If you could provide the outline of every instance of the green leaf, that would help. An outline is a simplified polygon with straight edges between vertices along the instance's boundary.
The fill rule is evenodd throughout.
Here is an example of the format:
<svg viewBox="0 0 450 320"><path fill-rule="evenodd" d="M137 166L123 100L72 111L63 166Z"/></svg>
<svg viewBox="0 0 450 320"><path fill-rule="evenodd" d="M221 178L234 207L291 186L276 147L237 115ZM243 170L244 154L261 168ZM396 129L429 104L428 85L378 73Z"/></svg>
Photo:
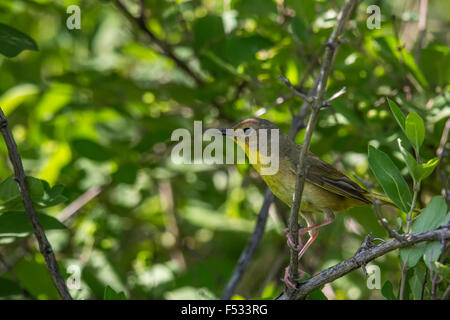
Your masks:
<svg viewBox="0 0 450 320"><path fill-rule="evenodd" d="M106 161L111 159L112 154L109 150L95 142L87 139L76 139L72 141L72 145L75 150L81 155L89 159L99 161Z"/></svg>
<svg viewBox="0 0 450 320"><path fill-rule="evenodd" d="M0 215L0 236L4 236L19 235L26 233L32 233L33 229L29 220L28 215L24 212L8 212ZM55 218L42 213L38 213L38 217L45 231L46 230L57 230L66 229L65 225Z"/></svg>
<svg viewBox="0 0 450 320"><path fill-rule="evenodd" d="M445 224L450 220L450 213L447 213L447 206L443 196L435 196L414 222L412 228L412 233L420 233L436 229L436 228ZM434 249L434 243L420 243L412 247L400 250L400 254L403 264L408 258L408 267L413 267L417 264L421 257L427 254L427 257L435 257L434 253L438 253L438 249ZM427 262L425 257L424 260Z"/></svg>
<svg viewBox="0 0 450 320"><path fill-rule="evenodd" d="M58 299L60 298L51 278L44 259L35 258L35 254L30 257L26 256L24 257L13 267L18 279L18 282L34 296L43 299ZM64 268L60 271L64 272Z"/></svg>
<svg viewBox="0 0 450 320"><path fill-rule="evenodd" d="M28 98L35 95L40 91L37 85L27 83L23 83L15 86L9 89L0 96L0 105L6 116L10 114Z"/></svg>
<svg viewBox="0 0 450 320"><path fill-rule="evenodd" d="M387 100L392 113L393 113L394 117L401 128L406 134L405 125L406 119L403 113L399 107L396 102L388 98Z"/></svg>
<svg viewBox="0 0 450 320"><path fill-rule="evenodd" d="M399 208L405 212L408 212L411 206L412 198L408 185L402 176L399 170L392 161L385 153L369 145L368 152L368 160L370 168L385 192L388 196Z"/></svg>
<svg viewBox="0 0 450 320"><path fill-rule="evenodd" d="M420 147L424 141L425 135L425 130L424 123L422 119L418 114L414 112L410 112L406 118L405 125L405 132L409 140L418 153Z"/></svg>
<svg viewBox="0 0 450 320"><path fill-rule="evenodd" d="M439 258L441 254L442 250L442 246L440 242L441 241L435 241L433 242L428 242L426 247L425 250L423 257L425 263L428 267L429 268L433 270L435 265L435 263Z"/></svg>
<svg viewBox="0 0 450 320"><path fill-rule="evenodd" d="M8 57L14 57L24 50L32 50L37 51L38 47L35 41L30 37L24 33L16 29L4 24L0 23L0 42L1 44L0 49L0 53Z"/></svg>
<svg viewBox="0 0 450 320"><path fill-rule="evenodd" d="M319 288L311 292L308 296L306 300L328 300L324 293L323 293L321 288Z"/></svg>
<svg viewBox="0 0 450 320"><path fill-rule="evenodd" d="M383 296L384 297L389 300L397 300L393 292L393 288L392 284L388 279L383 285L381 289L381 293Z"/></svg>
<svg viewBox="0 0 450 320"><path fill-rule="evenodd" d="M435 261L434 264L434 270L441 276L446 280L450 280L450 267L449 265L445 265L437 261Z"/></svg>
<svg viewBox="0 0 450 320"><path fill-rule="evenodd" d="M52 189L46 181L29 176L27 176L27 183L33 203L38 208L47 208L61 203L67 200L61 194L64 188L62 185L56 185ZM23 210L23 205L18 186L13 176L12 176L0 183L0 212L2 211Z"/></svg>
<svg viewBox="0 0 450 320"><path fill-rule="evenodd" d="M439 158L436 157L431 159L426 163L418 164L416 160L403 146L400 139L398 139L398 143L400 151L407 166L409 171L415 182L420 182L426 178L432 173L439 162Z"/></svg>
<svg viewBox="0 0 450 320"><path fill-rule="evenodd" d="M414 271L414 275L409 279L409 286L410 286L414 301L415 300L419 300L421 299L423 284L424 277L426 276L426 269L423 263L419 263L415 268L411 269L409 269Z"/></svg>
<svg viewBox="0 0 450 320"><path fill-rule="evenodd" d="M422 72L416 63L414 58L412 54L406 50L404 48L402 52L403 54L403 59L406 66L414 77L415 77L422 87L428 87L428 84L426 79Z"/></svg>
<svg viewBox="0 0 450 320"><path fill-rule="evenodd" d="M42 180L29 176L27 176L27 184L31 197L35 197L38 198L43 196L44 194L44 188Z"/></svg>
<svg viewBox="0 0 450 320"><path fill-rule="evenodd" d="M401 139L397 139L400 151L407 166L410 174L413 178L415 182L419 182L420 180L421 175L419 165L414 157L403 147L401 143Z"/></svg>
<svg viewBox="0 0 450 320"><path fill-rule="evenodd" d="M418 167L420 172L419 177L419 181L421 181L428 177L432 173L439 162L439 158L436 157L431 159L426 163L417 165L419 166Z"/></svg>
<svg viewBox="0 0 450 320"><path fill-rule="evenodd" d="M249 36L237 36L229 37L226 39L224 52L216 52L216 54L221 56L227 61L228 61L235 67L239 66L242 63L248 63L256 60L256 53L261 50L272 47L274 44L270 39L263 37L259 35L253 35ZM247 74L245 75L249 81L250 80ZM240 74L241 78L244 74Z"/></svg>
<svg viewBox="0 0 450 320"><path fill-rule="evenodd" d="M407 260L407 267L410 268L414 267L420 260L422 257L425 251L426 247L426 243L419 243L411 247L403 249L400 249L400 257L403 265Z"/></svg>
<svg viewBox="0 0 450 320"><path fill-rule="evenodd" d="M194 44L195 48L199 50L211 44L212 42L225 37L225 33L223 25L222 18L218 16L210 15L197 19L194 23L193 28L194 40Z"/></svg>
<svg viewBox="0 0 450 320"><path fill-rule="evenodd" d="M0 278L0 297L4 297L14 295L18 295L22 293L22 291L19 285L15 282L11 280L1 277Z"/></svg>
<svg viewBox="0 0 450 320"><path fill-rule="evenodd" d="M446 224L450 219L450 213L447 215L447 205L443 196L434 196L430 202L427 206L418 217L414 223L412 227L412 233L418 233L433 230L442 225Z"/></svg>
<svg viewBox="0 0 450 320"><path fill-rule="evenodd" d="M135 183L137 177L138 171L139 168L133 163L132 162L128 162L126 163L120 164L118 169L113 175L114 179L118 182L132 185L133 184Z"/></svg>
<svg viewBox="0 0 450 320"><path fill-rule="evenodd" d="M124 292L117 292L113 290L110 286L106 286L105 288L104 295L104 300L126 300L126 296Z"/></svg>
<svg viewBox="0 0 450 320"><path fill-rule="evenodd" d="M0 183L0 204L6 203L19 197L20 197L20 193L16 182L13 176L11 176Z"/></svg>
<svg viewBox="0 0 450 320"><path fill-rule="evenodd" d="M308 32L307 27L303 20L299 17L297 16L292 19L291 26L293 32L302 43L307 43L308 39Z"/></svg>

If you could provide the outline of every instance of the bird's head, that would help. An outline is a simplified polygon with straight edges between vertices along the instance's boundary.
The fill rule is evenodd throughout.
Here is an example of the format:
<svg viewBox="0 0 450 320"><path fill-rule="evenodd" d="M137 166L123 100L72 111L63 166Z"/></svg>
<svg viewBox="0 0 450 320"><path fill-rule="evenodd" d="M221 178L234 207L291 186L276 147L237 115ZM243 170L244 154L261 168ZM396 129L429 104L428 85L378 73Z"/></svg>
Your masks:
<svg viewBox="0 0 450 320"><path fill-rule="evenodd" d="M279 130L277 126L271 122L267 120L256 118L248 118L236 124L230 129L221 129L222 135L232 138L241 148L245 150L249 157L254 152L259 154L259 149L266 147L271 148L271 137L275 129L279 134Z"/></svg>
<svg viewBox="0 0 450 320"><path fill-rule="evenodd" d="M275 124L267 120L256 118L252 118L241 121L229 129L221 129L222 134L233 139L246 153L251 163L258 171L263 167L271 166L275 160L278 164L280 146L280 142L287 138L279 129Z"/></svg>

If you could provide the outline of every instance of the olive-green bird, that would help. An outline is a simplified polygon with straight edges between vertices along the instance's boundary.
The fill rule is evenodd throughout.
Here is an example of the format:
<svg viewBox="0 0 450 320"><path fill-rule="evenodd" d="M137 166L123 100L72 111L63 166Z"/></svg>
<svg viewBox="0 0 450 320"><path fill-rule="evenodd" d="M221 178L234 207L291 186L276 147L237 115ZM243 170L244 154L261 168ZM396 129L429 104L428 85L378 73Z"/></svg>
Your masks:
<svg viewBox="0 0 450 320"><path fill-rule="evenodd" d="M329 224L334 220L334 212L345 210L352 207L372 205L374 199L379 199L382 204L394 205L389 199L379 194L370 193L331 165L309 152L307 156L307 163L308 169L299 213L303 216L308 226L299 230L299 259L317 237L319 227ZM248 157L257 160L252 165L256 169L273 193L277 197L291 208L296 181L296 170L301 147L286 135L274 124L267 120L256 118L251 118L242 121L233 126L231 130L227 129L221 130L222 134L232 138L245 152ZM271 129L278 130L279 167L277 172L273 174L264 174L262 169L269 166L264 158L273 149L271 145ZM268 143L263 155L259 149L262 145L249 143L251 134L255 134L259 143L261 137L263 143ZM302 245L300 236L309 231L310 237L306 243ZM315 216L322 211L325 215L325 220L318 223ZM293 287L292 282L285 276L285 282ZM288 237L288 244L292 247L294 242ZM265 131L264 135L260 137L261 131ZM240 128L242 134L236 134Z"/></svg>

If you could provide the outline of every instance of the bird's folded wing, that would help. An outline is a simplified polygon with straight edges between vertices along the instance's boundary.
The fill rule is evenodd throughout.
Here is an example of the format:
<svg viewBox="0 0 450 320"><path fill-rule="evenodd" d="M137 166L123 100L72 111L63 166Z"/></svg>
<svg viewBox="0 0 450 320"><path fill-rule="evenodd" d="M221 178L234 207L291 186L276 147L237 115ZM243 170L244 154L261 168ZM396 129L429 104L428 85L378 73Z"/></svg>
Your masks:
<svg viewBox="0 0 450 320"><path fill-rule="evenodd" d="M309 182L330 192L349 198L361 201L368 204L373 203L364 195L368 195L367 190L363 189L355 182L346 176L331 165L325 162L316 156L311 152L309 151L307 159L308 172L306 177ZM297 149L292 158L298 158L301 146L297 145ZM296 167L294 164L291 168L294 172Z"/></svg>
<svg viewBox="0 0 450 320"><path fill-rule="evenodd" d="M371 204L371 201L364 196L368 194L368 192L362 188L355 182L346 176L331 165L325 162L310 152L307 162L309 169L307 173L307 179L314 184L327 190L328 191L347 197L362 201L363 203Z"/></svg>

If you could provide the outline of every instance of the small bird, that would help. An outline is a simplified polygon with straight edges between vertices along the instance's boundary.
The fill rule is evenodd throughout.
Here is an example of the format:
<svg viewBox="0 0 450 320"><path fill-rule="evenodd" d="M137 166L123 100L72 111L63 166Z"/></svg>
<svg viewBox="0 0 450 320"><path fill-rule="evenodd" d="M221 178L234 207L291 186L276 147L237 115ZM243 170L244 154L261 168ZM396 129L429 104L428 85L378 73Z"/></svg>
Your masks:
<svg viewBox="0 0 450 320"><path fill-rule="evenodd" d="M299 229L299 249L298 260L318 236L318 228L331 223L334 219L334 212L345 210L352 207L372 205L375 198L379 199L382 204L394 205L389 199L381 195L369 192L332 166L319 158L310 151L306 159L306 164L308 168L299 212L306 222L308 227ZM279 129L276 125L267 120L256 118L251 118L239 122L230 129L221 130L222 134L231 138L244 150L248 158L257 159L251 163L273 193L277 197L291 208L296 182L296 170L302 146L296 143ZM271 132L278 129L278 142L279 164L277 172L273 174L264 174L263 168L268 166L266 156L272 149ZM256 135L258 142L262 139L266 144L264 154L260 153L261 143L249 143L251 135ZM317 223L316 216L318 212L324 212L325 220ZM286 268L284 280L286 284L295 287L288 277L288 268ZM310 236L306 243L302 245L301 236L308 231ZM293 242L287 231L288 246L293 247ZM243 134L235 134L240 129ZM264 135L260 135L264 131Z"/></svg>

